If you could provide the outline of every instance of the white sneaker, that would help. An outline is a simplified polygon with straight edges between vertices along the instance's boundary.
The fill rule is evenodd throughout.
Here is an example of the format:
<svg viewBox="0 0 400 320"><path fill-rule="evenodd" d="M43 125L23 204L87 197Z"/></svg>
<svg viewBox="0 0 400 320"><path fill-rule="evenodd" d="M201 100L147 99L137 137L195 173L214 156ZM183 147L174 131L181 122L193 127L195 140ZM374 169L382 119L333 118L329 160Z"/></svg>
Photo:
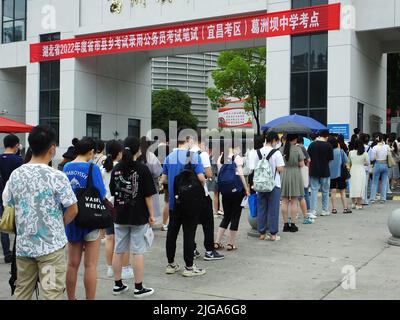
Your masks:
<svg viewBox="0 0 400 320"><path fill-rule="evenodd" d="M108 266L107 269L107 277L109 278L113 278L114 276L112 266Z"/></svg>
<svg viewBox="0 0 400 320"><path fill-rule="evenodd" d="M321 216L329 216L332 214L330 212L326 211L322 211L321 214Z"/></svg>
<svg viewBox="0 0 400 320"><path fill-rule="evenodd" d="M317 215L312 212L308 212L307 215L308 218L312 219L316 219L317 217Z"/></svg>
<svg viewBox="0 0 400 320"><path fill-rule="evenodd" d="M127 268L122 268L122 271L121 276L122 280L133 279L134 277L134 273L132 268L130 267L125 267Z"/></svg>
<svg viewBox="0 0 400 320"><path fill-rule="evenodd" d="M190 269L185 268L182 274L185 277L193 277L200 276L206 274L206 270L201 268L199 268L195 265L192 265L194 266Z"/></svg>
<svg viewBox="0 0 400 320"><path fill-rule="evenodd" d="M168 225L162 225L161 230L162 231L168 231Z"/></svg>
<svg viewBox="0 0 400 320"><path fill-rule="evenodd" d="M169 264L166 268L166 272L164 273L169 274L174 274L180 270L180 266L177 264Z"/></svg>

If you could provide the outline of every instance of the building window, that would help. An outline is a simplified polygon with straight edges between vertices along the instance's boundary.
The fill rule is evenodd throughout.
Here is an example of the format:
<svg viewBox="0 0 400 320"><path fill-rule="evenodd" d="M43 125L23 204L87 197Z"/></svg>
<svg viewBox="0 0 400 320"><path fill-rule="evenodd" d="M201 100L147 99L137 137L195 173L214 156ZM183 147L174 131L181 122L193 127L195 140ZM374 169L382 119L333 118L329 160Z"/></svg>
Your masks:
<svg viewBox="0 0 400 320"><path fill-rule="evenodd" d="M328 0L292 0L292 8L295 9L307 7L328 4Z"/></svg>
<svg viewBox="0 0 400 320"><path fill-rule="evenodd" d="M128 119L128 136L132 136L135 137L140 138L140 120L134 119Z"/></svg>
<svg viewBox="0 0 400 320"><path fill-rule="evenodd" d="M42 125L47 125L53 128L57 134L57 144L59 141L59 129L60 107L60 61L40 62L40 85L39 116L39 123ZM55 33L53 34L40 35L41 42L60 40L60 33Z"/></svg>
<svg viewBox="0 0 400 320"><path fill-rule="evenodd" d="M26 40L26 32L27 0L2 0L2 43L8 43Z"/></svg>
<svg viewBox="0 0 400 320"><path fill-rule="evenodd" d="M291 85L290 108L291 114L297 114L311 117L326 125L327 123L327 84L328 36L326 32L325 33L301 35L299 36L292 36L291 41ZM313 6L328 4L328 0L292 0L292 8L295 9Z"/></svg>
<svg viewBox="0 0 400 320"><path fill-rule="evenodd" d="M86 136L94 139L95 140L101 139L101 115L87 114L86 119Z"/></svg>
<svg viewBox="0 0 400 320"><path fill-rule="evenodd" d="M327 122L327 33L309 35L293 36L291 40L291 98L290 102L291 114L299 114L311 117L324 124L328 123Z"/></svg>

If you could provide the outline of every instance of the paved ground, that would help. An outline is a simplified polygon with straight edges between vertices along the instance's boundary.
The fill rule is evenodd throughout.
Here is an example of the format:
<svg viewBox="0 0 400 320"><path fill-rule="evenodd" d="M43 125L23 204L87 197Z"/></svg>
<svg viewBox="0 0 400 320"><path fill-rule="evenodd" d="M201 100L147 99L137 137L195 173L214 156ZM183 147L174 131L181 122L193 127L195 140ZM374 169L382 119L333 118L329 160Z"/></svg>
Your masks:
<svg viewBox="0 0 400 320"><path fill-rule="evenodd" d="M247 219L247 210L243 212L238 241L239 250L235 252L225 252L226 260L213 262L197 261L198 265L207 269L207 275L198 278L187 279L178 274L170 276L163 274L166 263L164 247L166 232L156 231L155 245L146 258L145 283L157 290L152 299L208 299L212 300L221 299L400 299L400 247L392 247L387 244L389 233L387 227L387 219L390 212L399 206L399 202L395 201L384 205L377 204L362 211L358 211L350 215L339 214L327 217L319 217L314 225L300 225L300 232L295 234L281 233L281 241L274 243L247 237L249 226ZM105 276L106 271L103 244L101 259L99 263L97 299L116 299L110 293L114 282ZM8 278L9 265L0 264L0 299L9 299ZM344 272L351 273L353 267L356 272L355 281L346 281L348 289L342 287ZM80 272L78 298L84 298L82 272ZM179 237L177 261L182 264L182 245ZM117 299L132 299L131 294L125 294ZM198 232L198 243L202 243L202 233ZM215 218L216 225L220 220Z"/></svg>

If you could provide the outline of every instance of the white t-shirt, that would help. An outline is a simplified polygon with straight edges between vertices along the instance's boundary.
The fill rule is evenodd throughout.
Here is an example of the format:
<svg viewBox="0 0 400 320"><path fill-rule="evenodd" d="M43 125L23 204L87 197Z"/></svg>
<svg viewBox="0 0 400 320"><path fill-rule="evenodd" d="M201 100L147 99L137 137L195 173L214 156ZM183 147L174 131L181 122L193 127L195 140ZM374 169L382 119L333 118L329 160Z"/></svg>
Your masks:
<svg viewBox="0 0 400 320"><path fill-rule="evenodd" d="M111 196L110 187L109 188L110 183L112 170L109 172L107 172L105 168L102 165L101 167L101 172L103 180L106 190L106 198L113 203L114 197ZM118 161L114 161L113 166L115 167L118 163Z"/></svg>
<svg viewBox="0 0 400 320"><path fill-rule="evenodd" d="M269 160L270 166L274 173L278 167L284 167L285 165L283 157L280 151L278 149L272 156ZM249 169L254 170L257 166L260 160L259 159L258 154L256 150L252 150L249 156ZM274 149L270 146L265 146L259 150L263 156L268 156L268 154ZM276 172L275 179L275 183L278 188L281 188L281 181L279 172Z"/></svg>
<svg viewBox="0 0 400 320"><path fill-rule="evenodd" d="M236 155L234 159L234 161L237 167L243 167L244 161L242 157L238 155ZM221 155L218 160L217 162L218 168L218 170L220 170L222 166L221 162L222 158L223 155ZM228 163L231 163L230 158L231 160L233 156L234 155L230 153L228 157ZM237 169L237 172L235 173L239 174Z"/></svg>
<svg viewBox="0 0 400 320"><path fill-rule="evenodd" d="M211 169L211 164L209 155L207 152L203 151L204 152L201 152L199 156L200 156L201 161L204 168L204 169L209 168ZM190 151L196 153L197 153L200 151L201 151L198 146L194 146ZM210 195L209 194L207 183L205 183L204 186L204 188L206 196Z"/></svg>
<svg viewBox="0 0 400 320"><path fill-rule="evenodd" d="M367 152L369 160L369 162L373 161L373 152L372 148L368 145L364 144L364 148L365 152ZM371 171L371 167L370 165L366 165L365 167L364 165L365 171L369 172Z"/></svg>
<svg viewBox="0 0 400 320"><path fill-rule="evenodd" d="M390 147L388 145L384 144L379 144L375 146L374 146L372 150L374 159L378 161L387 161L387 158L390 151Z"/></svg>

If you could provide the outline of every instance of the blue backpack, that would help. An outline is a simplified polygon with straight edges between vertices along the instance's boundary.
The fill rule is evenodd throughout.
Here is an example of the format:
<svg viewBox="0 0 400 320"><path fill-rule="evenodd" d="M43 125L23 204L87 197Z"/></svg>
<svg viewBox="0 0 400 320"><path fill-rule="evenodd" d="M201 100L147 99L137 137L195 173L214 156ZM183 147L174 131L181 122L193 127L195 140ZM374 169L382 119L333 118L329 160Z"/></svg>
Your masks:
<svg viewBox="0 0 400 320"><path fill-rule="evenodd" d="M232 162L228 164L223 164L218 175L218 190L222 195L240 192L243 190L243 185L239 175L236 174L236 165L234 161L234 157L232 157Z"/></svg>

